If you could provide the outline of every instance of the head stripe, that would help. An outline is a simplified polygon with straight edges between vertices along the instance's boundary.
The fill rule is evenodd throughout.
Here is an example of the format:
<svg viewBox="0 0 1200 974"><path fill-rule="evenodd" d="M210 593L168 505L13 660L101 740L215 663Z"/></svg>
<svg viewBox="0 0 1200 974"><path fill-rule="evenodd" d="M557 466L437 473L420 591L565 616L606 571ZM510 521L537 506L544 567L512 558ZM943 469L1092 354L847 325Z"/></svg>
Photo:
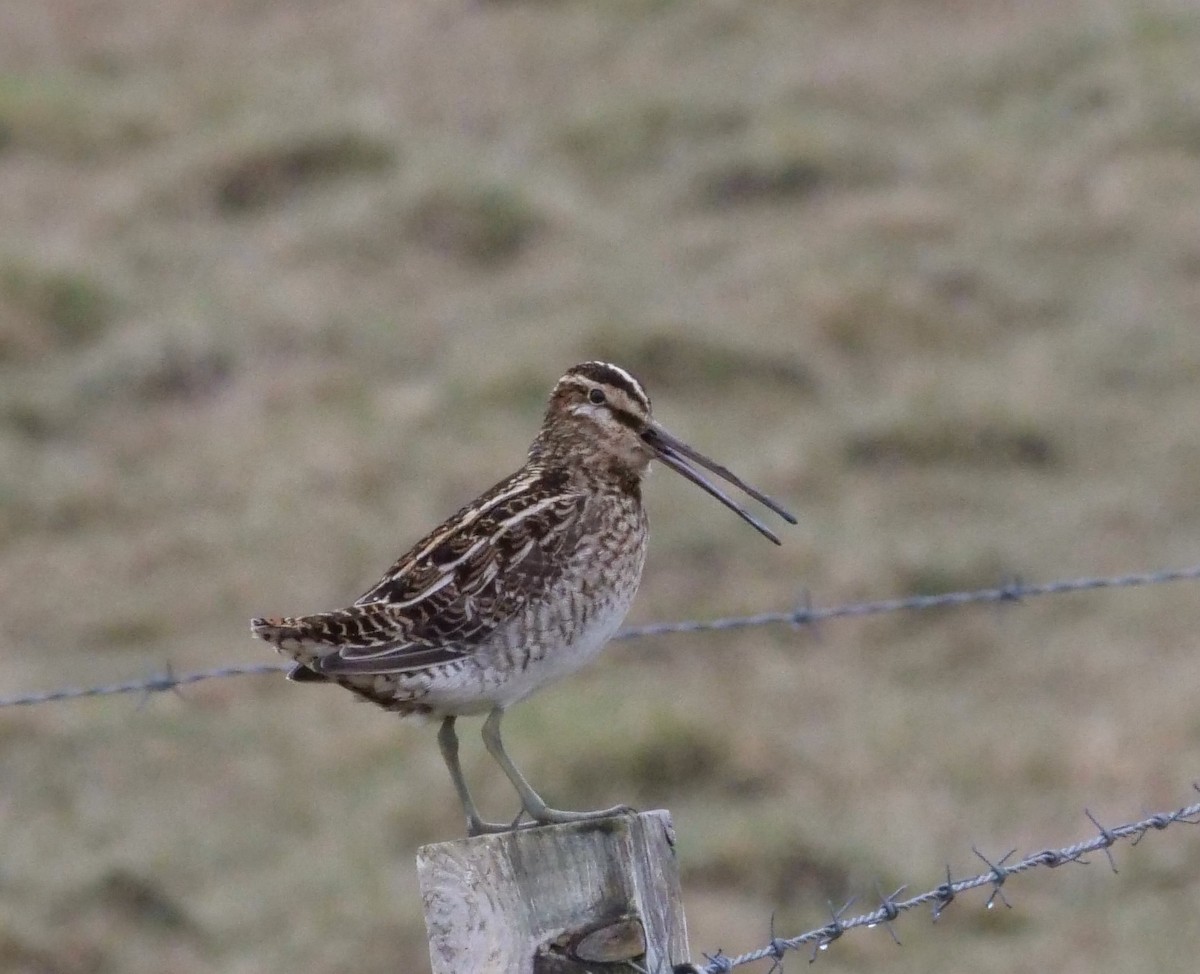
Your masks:
<svg viewBox="0 0 1200 974"><path fill-rule="evenodd" d="M577 365L568 371L567 376L579 376L597 382L606 384L622 390L632 399L640 404L648 411L650 410L650 401L640 382L626 370L610 363L593 361Z"/></svg>

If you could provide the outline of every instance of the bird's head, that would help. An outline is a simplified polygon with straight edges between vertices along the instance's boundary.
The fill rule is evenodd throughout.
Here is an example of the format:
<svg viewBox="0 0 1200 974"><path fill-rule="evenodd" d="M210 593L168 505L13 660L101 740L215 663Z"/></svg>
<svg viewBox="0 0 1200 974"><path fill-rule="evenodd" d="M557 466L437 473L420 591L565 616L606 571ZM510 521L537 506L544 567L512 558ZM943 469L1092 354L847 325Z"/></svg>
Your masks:
<svg viewBox="0 0 1200 974"><path fill-rule="evenodd" d="M555 384L535 447L540 445L571 463L610 469L615 473L640 477L655 454L643 438L643 433L652 423L650 401L640 382L624 369L603 362L588 362L573 367Z"/></svg>
<svg viewBox="0 0 1200 974"><path fill-rule="evenodd" d="M551 394L542 427L530 451L532 457L550 459L569 466L585 468L627 483L636 483L646 471L651 460L657 459L708 492L777 544L779 540L759 520L729 498L697 468L703 467L750 495L793 524L796 520L773 500L742 481L730 471L699 453L665 430L652 416L650 400L641 383L625 369L608 363L593 361L575 366L560 378Z"/></svg>

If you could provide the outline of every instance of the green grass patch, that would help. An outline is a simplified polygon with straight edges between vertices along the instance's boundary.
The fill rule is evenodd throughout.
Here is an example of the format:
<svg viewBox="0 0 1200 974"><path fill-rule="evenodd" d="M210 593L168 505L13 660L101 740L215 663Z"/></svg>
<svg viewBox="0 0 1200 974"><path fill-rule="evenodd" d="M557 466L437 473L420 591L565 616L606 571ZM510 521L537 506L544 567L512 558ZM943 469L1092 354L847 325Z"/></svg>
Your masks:
<svg viewBox="0 0 1200 974"><path fill-rule="evenodd" d="M411 234L421 245L475 265L498 265L512 260L530 243L544 222L527 196L513 187L499 185L439 186L424 194L412 208L408 222Z"/></svg>
<svg viewBox="0 0 1200 974"><path fill-rule="evenodd" d="M280 204L298 195L336 181L363 175L385 172L395 167L397 160L396 149L388 143L359 133L335 133L304 137L271 145L248 149L220 168L213 178L213 196L218 210L228 214L236 214Z"/></svg>
<svg viewBox="0 0 1200 974"><path fill-rule="evenodd" d="M113 321L118 310L118 302L113 292L98 279L85 271L44 267L10 262L0 270L0 306L8 320L6 328L0 330L0 361L20 359L33 354L49 352L96 341Z"/></svg>

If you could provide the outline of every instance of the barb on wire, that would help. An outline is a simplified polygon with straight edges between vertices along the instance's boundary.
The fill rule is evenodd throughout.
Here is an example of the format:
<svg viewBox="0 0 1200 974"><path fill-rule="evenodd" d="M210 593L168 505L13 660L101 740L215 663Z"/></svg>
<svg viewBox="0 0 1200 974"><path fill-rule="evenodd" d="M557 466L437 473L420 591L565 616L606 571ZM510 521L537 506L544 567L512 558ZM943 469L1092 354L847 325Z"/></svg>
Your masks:
<svg viewBox="0 0 1200 974"><path fill-rule="evenodd" d="M879 909L883 914L883 918L880 922L885 928L896 945L901 947L901 941L890 924L899 917L899 910L896 904L896 898L906 889L908 884L904 884L895 890L890 896L884 897L877 885L877 892L881 901ZM868 924L868 929L874 928L878 923ZM772 949L776 947L774 935L772 941Z"/></svg>
<svg viewBox="0 0 1200 974"><path fill-rule="evenodd" d="M813 959L837 939L853 928L888 925L902 913L923 905L932 904L934 921L957 895L971 889L990 886L992 891L987 903L989 909L997 899L1009 906L1000 888L1010 877L1038 867L1052 868L1067 863L1089 864L1085 854L1099 850L1107 851L1118 840L1131 839L1134 845L1151 830L1162 830L1176 823L1200 824L1200 801L1168 813L1158 813L1136 821L1110 828L1098 826L1101 832L1089 839L1058 849L1047 849L1032 853L1008 866L1004 864L1017 850L1010 852L994 863L977 850L972 850L988 866L987 870L969 878L953 881L947 868L947 881L907 900L896 900L903 887L872 912L842 920L844 909L835 912L833 921L792 938L777 938L773 932L769 945L740 955L720 955L719 966L710 957L708 965L695 968L702 974L719 974L752 963L768 960L777 965L785 951L795 951L808 944L813 944Z"/></svg>
<svg viewBox="0 0 1200 974"><path fill-rule="evenodd" d="M628 640L661 635L727 631L772 625L810 626L827 619L859 618L902 611L920 611L985 603L1015 602L1031 598L1095 590L1154 585L1187 580L1200 580L1200 564L1189 568L1101 577L1087 577L1030 585L1013 581L998 587L838 605L822 608L813 606L807 592L801 604L788 610L705 620L692 620L627 627L614 636L615 640ZM127 693L153 694L209 679L287 671L289 664L264 664L228 666L176 675L167 667L159 674L145 679L85 688L67 688L0 699L0 708L88 697Z"/></svg>
<svg viewBox="0 0 1200 974"><path fill-rule="evenodd" d="M972 852L991 870L992 891L985 905L988 910L992 909L997 899L1007 908L1011 909L1011 905L1003 893L1002 887L1011 872L1010 868L1005 865L1006 861L1019 851L1014 847L995 863L986 858L976 847L972 846Z"/></svg>
<svg viewBox="0 0 1200 974"><path fill-rule="evenodd" d="M842 936L849 927L842 921L842 917L855 901L856 897L851 897L840 909L834 909L830 903L831 921L823 927L816 931L817 935L810 958L810 963L814 963L820 951L827 950L831 944ZM779 963L777 954L780 948L787 949L790 945L789 941L772 938L770 948L772 958ZM736 959L732 959L730 963L730 969L734 968Z"/></svg>
<svg viewBox="0 0 1200 974"><path fill-rule="evenodd" d="M946 882L933 889L932 922L937 922L946 908L954 899L956 894L950 866L946 866Z"/></svg>

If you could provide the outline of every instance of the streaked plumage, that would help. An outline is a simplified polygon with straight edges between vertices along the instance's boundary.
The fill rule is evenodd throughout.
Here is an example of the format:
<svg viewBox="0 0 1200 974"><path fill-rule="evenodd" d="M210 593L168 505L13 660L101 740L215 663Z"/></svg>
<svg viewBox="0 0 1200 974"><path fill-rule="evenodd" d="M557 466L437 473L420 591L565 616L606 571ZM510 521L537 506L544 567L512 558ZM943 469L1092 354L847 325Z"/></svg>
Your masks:
<svg viewBox="0 0 1200 974"><path fill-rule="evenodd" d="M502 710L546 684L572 672L592 659L620 626L636 592L645 556L647 523L639 485L651 459L658 458L708 490L773 540L767 528L714 488L688 461L706 466L794 522L778 505L669 435L651 419L649 400L640 384L625 369L593 361L572 368L554 387L543 424L522 468L449 518L399 559L379 582L347 609L296 618L254 619L252 631L298 662L290 677L299 681L335 682L394 712L442 718L440 745L473 834L505 828L481 821L458 766L455 717L488 712L484 741L517 789L524 809L536 822L571 821L622 812L621 807L593 812L563 812L547 807L510 762L499 735Z"/></svg>

